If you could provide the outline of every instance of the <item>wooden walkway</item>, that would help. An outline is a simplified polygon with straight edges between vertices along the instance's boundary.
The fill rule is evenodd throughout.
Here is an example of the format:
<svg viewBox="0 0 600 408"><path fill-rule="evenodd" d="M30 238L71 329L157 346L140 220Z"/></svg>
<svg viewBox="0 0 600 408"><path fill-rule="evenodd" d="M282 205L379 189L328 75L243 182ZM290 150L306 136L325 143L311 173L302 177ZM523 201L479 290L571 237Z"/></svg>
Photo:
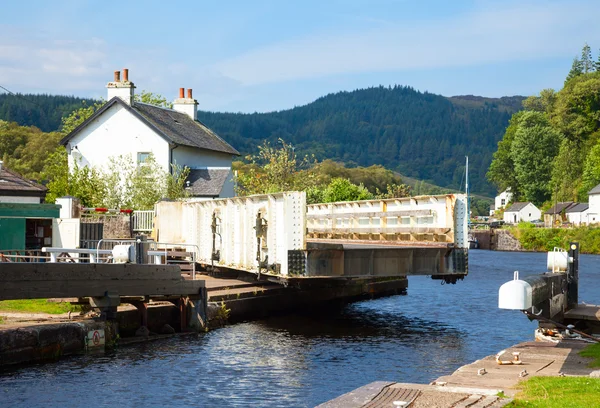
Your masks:
<svg viewBox="0 0 600 408"><path fill-rule="evenodd" d="M208 299L209 302L217 302L271 294L285 290L283 286L274 282L245 280L237 279L217 278L203 275L201 278L205 283L207 289Z"/></svg>

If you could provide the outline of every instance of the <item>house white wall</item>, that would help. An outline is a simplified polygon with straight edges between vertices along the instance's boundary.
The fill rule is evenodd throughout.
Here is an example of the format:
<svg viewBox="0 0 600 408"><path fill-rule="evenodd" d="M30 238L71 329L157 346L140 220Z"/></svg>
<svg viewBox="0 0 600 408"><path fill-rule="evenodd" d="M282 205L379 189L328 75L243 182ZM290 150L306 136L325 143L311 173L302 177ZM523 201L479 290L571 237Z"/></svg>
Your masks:
<svg viewBox="0 0 600 408"><path fill-rule="evenodd" d="M566 213L567 218L570 223L574 225L578 225L587 224L588 220L588 217L589 209L582 212L576 212Z"/></svg>
<svg viewBox="0 0 600 408"><path fill-rule="evenodd" d="M233 174L231 170L233 156L231 154L188 147L186 146L179 146L172 150L172 157L173 163L182 166L186 166L192 169L221 168L229 168L230 172L220 194L219 198L235 197L234 189Z"/></svg>
<svg viewBox="0 0 600 408"><path fill-rule="evenodd" d="M75 157L82 167L87 165L102 167L108 164L109 158L121 155L129 155L136 164L138 153L152 152L158 164L162 166L165 170L169 171L170 148L168 142L156 133L121 105L115 104L82 130L68 142L71 148L69 156L69 168L73 167Z"/></svg>
<svg viewBox="0 0 600 408"><path fill-rule="evenodd" d="M536 206L529 202L524 208L517 212L505 212L503 219L505 223L510 223L527 222L537 220L541 218L541 212Z"/></svg>
<svg viewBox="0 0 600 408"><path fill-rule="evenodd" d="M501 193L497 196L495 198L495 210L498 210L505 207L512 199L512 194L509 190L505 190L505 191Z"/></svg>
<svg viewBox="0 0 600 408"><path fill-rule="evenodd" d="M591 213L600 214L600 194L591 194L593 195L589 195L589 212Z"/></svg>

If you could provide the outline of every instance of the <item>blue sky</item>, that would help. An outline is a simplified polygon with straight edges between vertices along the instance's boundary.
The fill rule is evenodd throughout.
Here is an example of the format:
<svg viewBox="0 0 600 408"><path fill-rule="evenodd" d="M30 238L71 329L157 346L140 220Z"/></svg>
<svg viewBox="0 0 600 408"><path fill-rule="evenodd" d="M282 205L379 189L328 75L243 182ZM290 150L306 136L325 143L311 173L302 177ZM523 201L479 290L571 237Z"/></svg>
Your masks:
<svg viewBox="0 0 600 408"><path fill-rule="evenodd" d="M173 100L180 87L193 88L201 110L259 112L285 109L305 104L327 93L379 85L400 84L443 95L473 94L491 97L534 94L545 88L560 88L573 60L587 41L596 59L600 48L600 0L332 0L172 1L30 1L4 2L0 15L0 84L12 91L102 97L114 70L129 68L130 78L140 90L150 90Z"/></svg>

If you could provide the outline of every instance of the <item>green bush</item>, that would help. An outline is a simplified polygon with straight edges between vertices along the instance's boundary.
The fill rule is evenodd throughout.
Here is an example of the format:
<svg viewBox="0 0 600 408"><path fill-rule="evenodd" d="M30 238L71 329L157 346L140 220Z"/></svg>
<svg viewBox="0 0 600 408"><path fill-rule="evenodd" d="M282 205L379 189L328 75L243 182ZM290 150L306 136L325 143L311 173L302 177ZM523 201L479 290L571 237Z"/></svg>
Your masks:
<svg viewBox="0 0 600 408"><path fill-rule="evenodd" d="M519 241L524 249L535 251L552 251L554 247L567 248L570 242L579 242L582 253L600 254L600 228L591 226L585 226L573 228L537 228L529 223L520 223L518 226L511 228L511 232Z"/></svg>

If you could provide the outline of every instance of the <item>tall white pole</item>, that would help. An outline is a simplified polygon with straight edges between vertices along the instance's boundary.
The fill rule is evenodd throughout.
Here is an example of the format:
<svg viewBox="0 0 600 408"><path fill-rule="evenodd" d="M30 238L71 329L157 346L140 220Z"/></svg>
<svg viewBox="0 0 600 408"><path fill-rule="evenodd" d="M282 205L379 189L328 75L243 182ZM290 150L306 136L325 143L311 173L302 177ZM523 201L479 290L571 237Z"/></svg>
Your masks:
<svg viewBox="0 0 600 408"><path fill-rule="evenodd" d="M469 167L468 156L466 156L466 174L465 181L467 200L467 217L468 223L470 226L470 208L469 189L468 179L469 173Z"/></svg>

